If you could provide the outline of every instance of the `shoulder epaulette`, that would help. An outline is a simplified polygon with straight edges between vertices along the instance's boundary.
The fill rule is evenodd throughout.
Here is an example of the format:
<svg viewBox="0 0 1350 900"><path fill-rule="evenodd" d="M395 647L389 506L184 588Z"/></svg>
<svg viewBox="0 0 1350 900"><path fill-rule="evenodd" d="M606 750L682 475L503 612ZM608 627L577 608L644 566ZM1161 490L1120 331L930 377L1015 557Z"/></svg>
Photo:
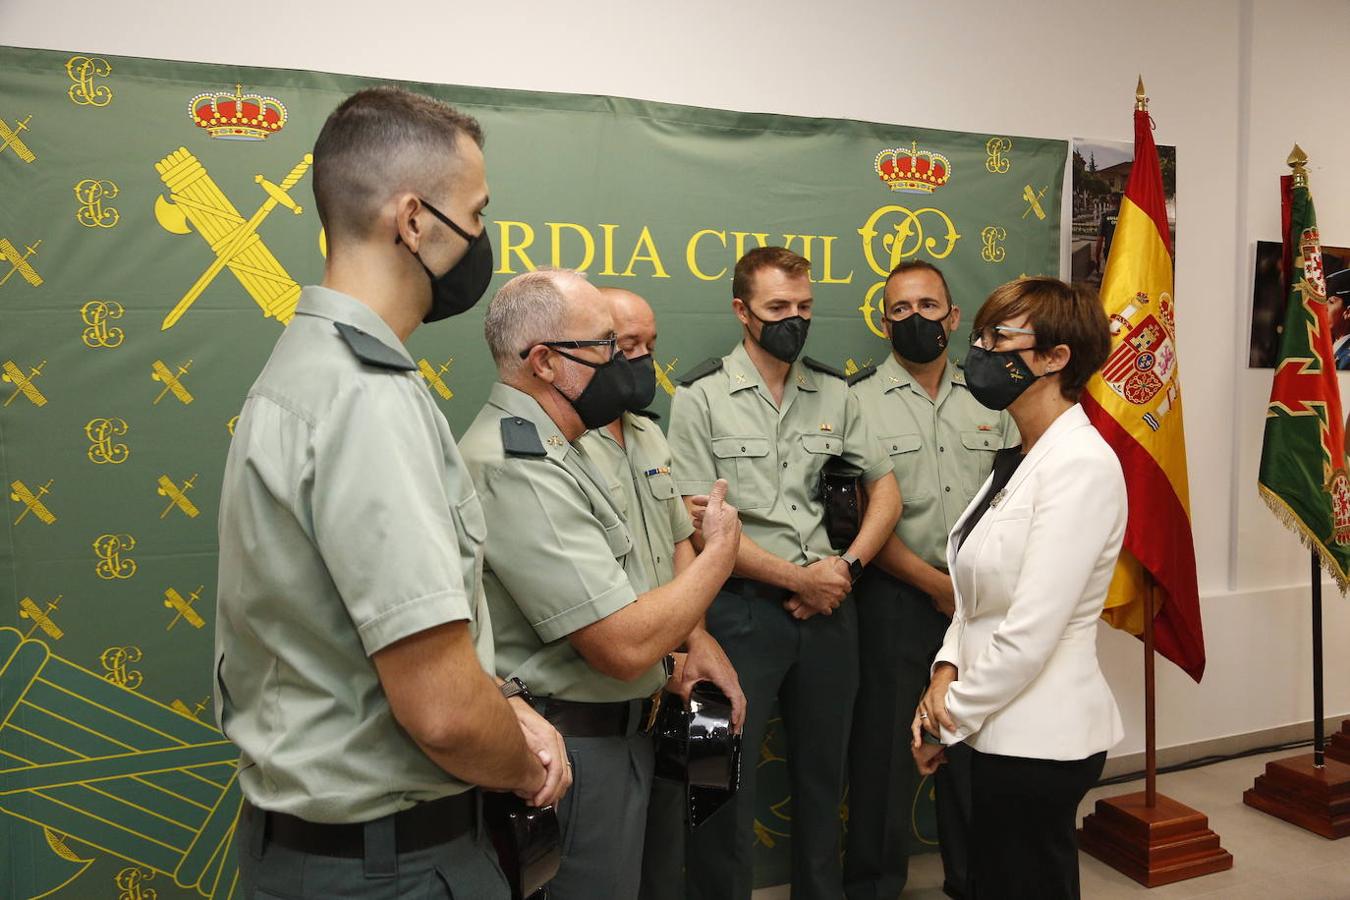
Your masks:
<svg viewBox="0 0 1350 900"><path fill-rule="evenodd" d="M653 421L659 421L661 418L660 414L653 410L648 409L639 410L633 411L635 415L641 416L649 419Z"/></svg>
<svg viewBox="0 0 1350 900"><path fill-rule="evenodd" d="M364 363L380 368L401 371L411 371L417 367L396 351L372 335L352 325L341 322L334 322L336 329L354 355Z"/></svg>
<svg viewBox="0 0 1350 900"><path fill-rule="evenodd" d="M511 456L542 458L547 455L536 426L528 420L520 417L509 416L500 419L501 436L504 453Z"/></svg>
<svg viewBox="0 0 1350 900"><path fill-rule="evenodd" d="M809 357L802 357L803 364L816 371L831 375L842 380L848 381L848 378L844 372L834 367Z"/></svg>
<svg viewBox="0 0 1350 900"><path fill-rule="evenodd" d="M699 364L681 376L677 376L676 381L681 385L686 387L701 379L723 368L723 358L710 358Z"/></svg>
<svg viewBox="0 0 1350 900"><path fill-rule="evenodd" d="M877 370L877 366L866 366L847 378L847 383L851 386L868 378L875 374Z"/></svg>

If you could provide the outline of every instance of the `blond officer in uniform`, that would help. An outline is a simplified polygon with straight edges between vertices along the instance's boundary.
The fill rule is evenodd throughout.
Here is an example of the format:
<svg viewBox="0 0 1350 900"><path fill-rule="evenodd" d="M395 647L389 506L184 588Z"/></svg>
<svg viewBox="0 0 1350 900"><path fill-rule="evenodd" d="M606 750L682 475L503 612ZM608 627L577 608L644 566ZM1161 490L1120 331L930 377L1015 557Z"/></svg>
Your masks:
<svg viewBox="0 0 1350 900"><path fill-rule="evenodd" d="M357 92L329 116L314 148L314 196L330 244L323 285L304 288L294 317L244 402L225 467L219 518L219 585L215 661L217 718L222 731L240 748L239 896L322 898L461 896L506 898L510 894L479 822L476 785L515 792L539 805L556 802L568 784L565 751L557 732L524 703L505 700L490 670L493 644L479 572L485 524L477 495L444 420L403 344L419 324L464 312L483 295L493 265L482 211L488 199L478 122L435 100L390 87Z"/></svg>
<svg viewBox="0 0 1350 900"><path fill-rule="evenodd" d="M670 674L663 663L697 624L733 565L741 528L734 509L722 502L726 484L715 485L701 527L706 549L665 587L651 584L628 523L609 491L610 481L576 442L585 431L618 419L632 387L628 365L618 357L609 308L583 276L566 270L541 270L512 278L491 300L484 328L500 379L461 442L491 529L485 548L484 581L493 624L498 675L524 686L541 712L563 733L574 769L575 785L558 809L563 829L563 859L549 892L553 898L634 898L638 891L646 814L654 764L651 731L658 700Z"/></svg>
<svg viewBox="0 0 1350 900"><path fill-rule="evenodd" d="M961 370L947 358L947 342L962 318L940 270L924 260L901 263L889 276L883 294L883 328L893 348L884 362L853 375L851 388L882 450L890 455L903 499L903 514L892 535L854 589L860 628L861 684L855 708L850 754L849 826L845 862L845 894L851 900L899 897L907 879L912 807L919 780L904 730L927 684L930 663L943 638L953 611L953 588L946 566L947 534L989 475L996 450L1020 443L1009 414L984 408L967 390ZM970 896L966 879L969 807L968 752L965 745L954 745L936 779L939 838L945 871L944 887L951 897Z"/></svg>
<svg viewBox="0 0 1350 900"><path fill-rule="evenodd" d="M745 524L734 573L708 612L707 627L729 655L747 698L745 742L752 761L762 741L775 697L786 725L792 801L792 897L837 900L842 893L839 813L851 710L858 683L856 611L847 599L853 581L893 530L901 504L889 461L869 430L841 372L801 355L813 303L808 260L781 247L751 249L734 267L732 307L743 329L743 339L729 355L703 364L683 377L674 397L669 435L678 487L687 498L707 490L714 479L725 478ZM689 836L688 878L691 896L748 898L753 887L752 852L756 766L746 764L737 796ZM869 501L859 534L842 556L830 547L819 492L821 471L830 461L845 462L860 472Z"/></svg>
<svg viewBox="0 0 1350 900"><path fill-rule="evenodd" d="M695 530L671 476L671 450L653 412L648 411L657 387L654 353L657 335L656 319L648 302L636 293L618 288L600 288L613 319L618 349L632 370L632 390L622 416L604 427L589 431L577 442L611 481L611 492L630 526L637 555L647 570L650 585L666 585L696 557L690 538ZM641 897L647 900L684 898L685 787L658 777L653 784L643 856ZM715 684L732 700L732 724L738 728L743 721L745 702L735 671L720 646L700 622L684 642L685 654L677 654L678 692L685 700L695 683L705 680Z"/></svg>

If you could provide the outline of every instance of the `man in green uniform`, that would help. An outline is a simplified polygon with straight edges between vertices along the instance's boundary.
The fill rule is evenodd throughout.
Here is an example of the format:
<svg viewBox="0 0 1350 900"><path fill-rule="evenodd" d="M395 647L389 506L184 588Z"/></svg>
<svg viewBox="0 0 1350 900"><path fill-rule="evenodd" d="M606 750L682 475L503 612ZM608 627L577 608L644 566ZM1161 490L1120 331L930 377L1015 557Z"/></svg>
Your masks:
<svg viewBox="0 0 1350 900"><path fill-rule="evenodd" d="M883 295L883 327L893 351L879 367L863 369L850 379L853 394L883 451L890 455L903 500L903 514L894 532L854 589L860 628L861 685L855 707L849 766L849 822L844 870L846 896L851 900L899 897L907 879L912 810L919 779L905 730L928 680L929 667L953 614L953 586L945 565L948 532L987 478L996 450L1020 443L1017 430L1007 413L988 410L967 391L961 370L947 360L948 340L960 322L961 309L953 304L942 272L925 261L903 262L890 274ZM968 749L956 744L936 778L939 840L946 874L944 888L951 897L967 897Z"/></svg>
<svg viewBox="0 0 1350 900"><path fill-rule="evenodd" d="M577 442L611 481L610 490L630 527L639 559L647 570L650 585L666 585L693 560L696 554L690 539L695 530L671 474L671 451L664 435L656 423L656 414L647 410L656 392L656 321L650 305L638 294L618 288L601 288L599 293L609 305L619 352L632 368L633 388L621 418L587 433ZM685 786L655 778L648 813L640 896L646 900L677 900L684 897ZM746 703L735 672L722 649L700 621L685 641L686 654L677 654L678 693L686 702L693 685L704 680L715 683L732 702L734 727L741 727Z"/></svg>
<svg viewBox="0 0 1350 900"><path fill-rule="evenodd" d="M240 896L323 898L461 896L506 898L510 894L479 822L476 785L515 792L539 805L556 802L569 783L564 748L555 730L523 703L507 703L491 675L492 637L480 578L484 521L475 490L444 420L403 344L419 324L465 311L484 293L493 263L482 213L488 195L478 122L437 101L388 87L353 94L329 117L314 147L314 191L330 248L322 286L305 287L294 316L244 403L225 467L219 518L220 562L215 664L217 724L241 750L239 780L245 799L239 827Z"/></svg>
<svg viewBox="0 0 1350 900"><path fill-rule="evenodd" d="M632 898L638 891L646 815L654 764L651 730L659 697L671 673L663 663L695 627L734 563L740 528L735 509L722 502L726 484L713 485L702 528L706 549L666 586L652 585L627 521L609 490L610 481L575 441L587 430L619 418L632 385L628 366L617 355L611 314L594 287L574 271L541 270L512 278L493 298L483 325L500 379L462 441L463 451L492 529L485 547L484 583L492 618L498 675L524 683L538 708L564 735L575 772L575 785L558 809L563 829L563 863L549 890L553 898Z"/></svg>
<svg viewBox="0 0 1350 900"><path fill-rule="evenodd" d="M753 888L752 853L756 759L775 697L786 727L792 802L792 897L838 900L842 892L839 850L841 800L851 709L858 684L856 611L847 599L853 581L891 533L899 513L899 496L889 462L869 430L841 372L808 358L797 361L805 341L813 304L808 260L784 248L751 249L735 266L732 307L743 329L743 339L729 355L700 365L681 379L673 401L670 436L677 486L690 502L718 478L728 481L728 498L739 507L744 524L733 577L723 588L708 613L706 626L730 656L748 701L744 735L748 757L737 796L689 836L688 878L691 896L748 898ZM821 470L829 461L845 462L860 472L869 503L858 535L841 557L829 544L819 489Z"/></svg>

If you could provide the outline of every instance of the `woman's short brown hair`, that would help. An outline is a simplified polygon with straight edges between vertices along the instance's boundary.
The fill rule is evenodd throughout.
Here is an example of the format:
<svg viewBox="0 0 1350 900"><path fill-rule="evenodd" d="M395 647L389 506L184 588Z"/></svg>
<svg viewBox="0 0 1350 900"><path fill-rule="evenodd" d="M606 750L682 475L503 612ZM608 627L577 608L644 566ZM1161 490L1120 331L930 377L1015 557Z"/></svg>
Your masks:
<svg viewBox="0 0 1350 900"><path fill-rule="evenodd" d="M1098 294L1088 286L1067 283L1050 277L1024 277L1004 284L994 290L977 313L972 332L979 335L984 329L1026 315L1028 326L1036 332L1035 349L1043 354L1061 343L1071 350L1069 362L1060 373L1060 389L1066 399L1076 401L1090 379L1101 367L1109 354L1111 339L1108 321Z"/></svg>

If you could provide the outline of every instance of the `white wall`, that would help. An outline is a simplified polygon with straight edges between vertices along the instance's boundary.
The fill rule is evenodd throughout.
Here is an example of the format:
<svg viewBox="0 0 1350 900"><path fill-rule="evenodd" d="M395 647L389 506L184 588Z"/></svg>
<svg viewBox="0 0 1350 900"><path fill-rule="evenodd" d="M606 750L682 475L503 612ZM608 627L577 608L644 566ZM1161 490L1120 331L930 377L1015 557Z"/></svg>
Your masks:
<svg viewBox="0 0 1350 900"><path fill-rule="evenodd" d="M1135 75L1145 77L1159 141L1179 146L1177 295L1193 513L1209 658L1207 677L1199 688L1166 663L1160 663L1160 744L1168 746L1310 719L1307 556L1256 500L1255 475L1270 373L1245 370L1252 245L1257 238L1278 239L1277 177L1294 139L1308 152L1325 241L1350 245L1350 121L1335 104L1347 81L1331 37L1350 34L1350 5L1340 0L1142 0L1134 3L1058 0L1022 3L816 2L742 3L695 0L660 6L640 0L471 4L426 0L397 2L234 0L229 4L0 0L0 43L501 87L609 94L743 110L865 119L949 129L1129 140ZM1103 627L1103 661L1129 724L1118 753L1139 751L1143 742L1139 644ZM1326 672L1329 712L1350 711L1350 654L1331 652ZM1343 646L1350 633L1350 600L1327 595L1328 646ZM192 27L194 6L203 20L227 27Z"/></svg>

